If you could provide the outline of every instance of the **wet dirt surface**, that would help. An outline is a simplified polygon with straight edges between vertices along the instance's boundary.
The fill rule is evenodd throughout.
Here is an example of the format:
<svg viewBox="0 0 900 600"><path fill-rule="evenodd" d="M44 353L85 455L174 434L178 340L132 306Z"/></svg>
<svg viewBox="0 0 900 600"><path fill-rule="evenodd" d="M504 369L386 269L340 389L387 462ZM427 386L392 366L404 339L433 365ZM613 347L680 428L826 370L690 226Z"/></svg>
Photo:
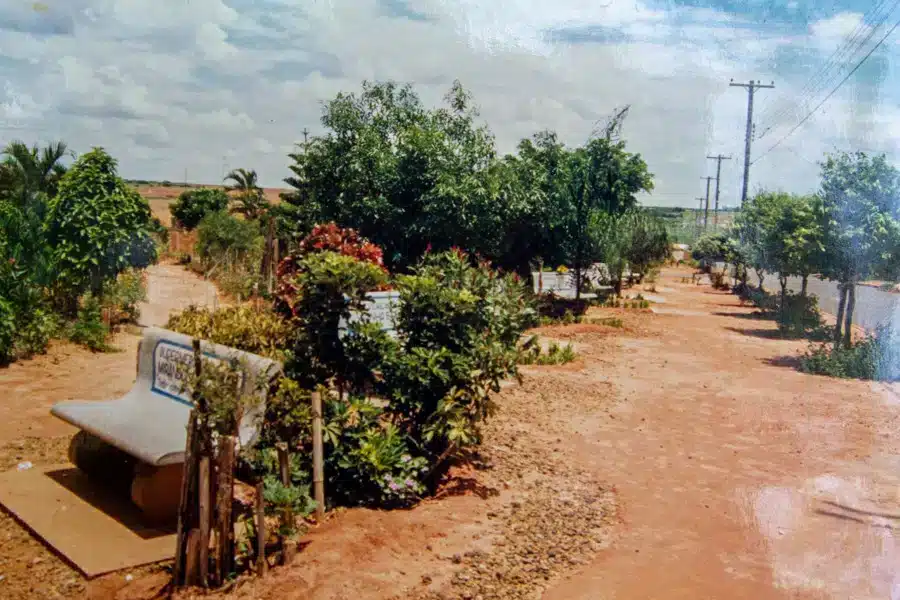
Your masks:
<svg viewBox="0 0 900 600"><path fill-rule="evenodd" d="M876 505L883 511L900 512L897 451L898 406L890 404L896 393L892 386L856 381L841 381L798 373L789 358L806 348L805 342L776 339L773 323L745 318L751 311L727 293L680 282L681 275L668 271L663 278L668 289L666 308L672 311L647 321L645 338L617 340L617 350L597 368L609 373L618 400L608 414L580 425L584 456L616 484L625 524L616 544L581 572L543 595L545 599L706 598L890 598L895 573L900 567L891 529L820 512L830 501L865 510Z"/></svg>
<svg viewBox="0 0 900 600"><path fill-rule="evenodd" d="M900 558L895 536L900 523L900 456L897 439L900 394L891 386L810 376L795 371L791 357L807 348L805 342L776 339L771 322L745 318L751 311L730 294L683 282L687 270L664 270L656 289L665 312L593 309L597 317L621 317L625 328L585 324L542 328L544 337L572 342L580 356L570 365L524 368L524 384L505 387L497 399L501 413L489 424L478 467L457 472L442 496L408 511L345 510L312 532L293 566L274 570L265 580L247 580L221 598L418 598L674 599L890 598ZM130 385L134 367L133 349L120 355L95 355L67 346L0 373L0 390L15 372L19 393L0 407L0 458L5 469L22 460L56 462L64 452L66 438L43 421L51 403L65 397L96 397ZM85 582L8 517L0 514L0 598L151 598L161 589L166 573L146 569Z"/></svg>

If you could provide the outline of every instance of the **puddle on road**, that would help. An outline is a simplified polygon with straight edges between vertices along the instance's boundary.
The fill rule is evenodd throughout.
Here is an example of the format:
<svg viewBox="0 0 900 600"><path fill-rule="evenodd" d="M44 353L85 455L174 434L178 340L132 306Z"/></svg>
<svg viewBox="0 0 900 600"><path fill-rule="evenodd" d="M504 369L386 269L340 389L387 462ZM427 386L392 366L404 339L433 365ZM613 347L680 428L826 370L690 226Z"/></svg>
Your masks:
<svg viewBox="0 0 900 600"><path fill-rule="evenodd" d="M849 477L827 474L806 480L800 488L772 487L739 492L738 499L744 521L762 534L775 585L783 589L820 591L835 599L853 598L857 600L882 599L900 600L900 480L880 470L879 474ZM858 465L861 471L871 471L871 466Z"/></svg>

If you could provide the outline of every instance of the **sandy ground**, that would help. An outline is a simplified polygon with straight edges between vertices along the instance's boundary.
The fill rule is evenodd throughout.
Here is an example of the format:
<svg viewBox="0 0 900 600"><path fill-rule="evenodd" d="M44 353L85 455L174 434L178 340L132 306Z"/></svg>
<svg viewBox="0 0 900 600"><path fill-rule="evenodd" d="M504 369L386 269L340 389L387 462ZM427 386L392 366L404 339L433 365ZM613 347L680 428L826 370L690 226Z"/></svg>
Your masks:
<svg viewBox="0 0 900 600"><path fill-rule="evenodd" d="M687 271L665 270L655 289L665 313L601 310L599 314L622 316L624 330L589 324L543 328L544 336L573 341L580 359L567 366L524 368L524 384L507 386L497 397L501 413L487 426L487 441L476 463L449 481L444 496L407 511L345 510L310 534L293 567L277 569L263 581L247 580L229 592L228 598L542 598L554 599L739 598L890 598L899 558L892 531L900 525L897 430L900 398L891 386L802 375L793 368L793 358L806 343L776 338L773 323L747 318L750 311L729 294L681 282ZM134 349L115 355L93 355L62 345L47 355L0 371L0 389L18 391L2 405L0 466L10 467L23 460L56 461L66 446L45 413L54 401L67 397L98 398L129 386L133 373ZM122 573L86 583L10 519L0 515L0 598L150 598L165 581L165 573L138 570L129 584Z"/></svg>

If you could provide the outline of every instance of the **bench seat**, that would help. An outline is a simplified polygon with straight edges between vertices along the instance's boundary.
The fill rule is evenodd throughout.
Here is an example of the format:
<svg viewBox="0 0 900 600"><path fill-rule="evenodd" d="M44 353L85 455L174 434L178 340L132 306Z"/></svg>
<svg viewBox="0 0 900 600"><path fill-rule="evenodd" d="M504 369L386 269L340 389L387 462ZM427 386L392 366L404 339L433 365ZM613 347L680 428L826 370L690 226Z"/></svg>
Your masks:
<svg viewBox="0 0 900 600"><path fill-rule="evenodd" d="M58 403L52 407L51 414L95 436L147 464L157 467L184 462L188 420L191 408L190 400L177 386L174 364L192 361L191 337L159 328L146 328L138 350L137 379L131 390L119 399L100 401L68 401ZM222 360L234 357L242 360L248 371L243 378L243 385L248 386L257 381L261 375L270 380L281 371L280 363L257 355L202 341L201 350L207 358ZM245 413L240 425L239 439L242 447L254 443L258 433L258 422L264 410L266 389L253 391L259 398L259 403Z"/></svg>

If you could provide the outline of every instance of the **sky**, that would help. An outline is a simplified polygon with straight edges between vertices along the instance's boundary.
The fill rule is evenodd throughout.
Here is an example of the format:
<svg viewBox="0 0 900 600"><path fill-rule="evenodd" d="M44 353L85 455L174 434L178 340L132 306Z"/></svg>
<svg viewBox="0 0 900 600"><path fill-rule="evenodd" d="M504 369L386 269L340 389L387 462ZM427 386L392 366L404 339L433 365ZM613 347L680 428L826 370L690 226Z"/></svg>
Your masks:
<svg viewBox="0 0 900 600"><path fill-rule="evenodd" d="M618 107L631 106L622 132L630 150L642 154L655 178L655 191L641 202L661 206L696 206L716 165L707 155L731 155L722 165L721 200L724 206L736 205L740 198L748 90L728 84L755 80L776 86L756 92L751 192L762 188L804 193L816 189L822 154L838 149L883 153L900 163L897 141L900 137L899 28L819 110L773 151L765 152L796 125L900 17L899 0L493 0L44 0L40 3L4 0L0 5L0 139L43 143L62 138L78 153L101 145L119 160L120 172L126 178L219 183L227 170L239 167L256 169L264 186L280 186L288 174L288 155L306 127L312 135L320 134L323 104L340 92L358 91L363 80L411 82L426 105L437 105L456 78L471 92L502 153L512 151L519 140L545 128L555 130L566 144L579 145ZM871 33L871 40L853 52L834 54L854 33L860 42Z"/></svg>

